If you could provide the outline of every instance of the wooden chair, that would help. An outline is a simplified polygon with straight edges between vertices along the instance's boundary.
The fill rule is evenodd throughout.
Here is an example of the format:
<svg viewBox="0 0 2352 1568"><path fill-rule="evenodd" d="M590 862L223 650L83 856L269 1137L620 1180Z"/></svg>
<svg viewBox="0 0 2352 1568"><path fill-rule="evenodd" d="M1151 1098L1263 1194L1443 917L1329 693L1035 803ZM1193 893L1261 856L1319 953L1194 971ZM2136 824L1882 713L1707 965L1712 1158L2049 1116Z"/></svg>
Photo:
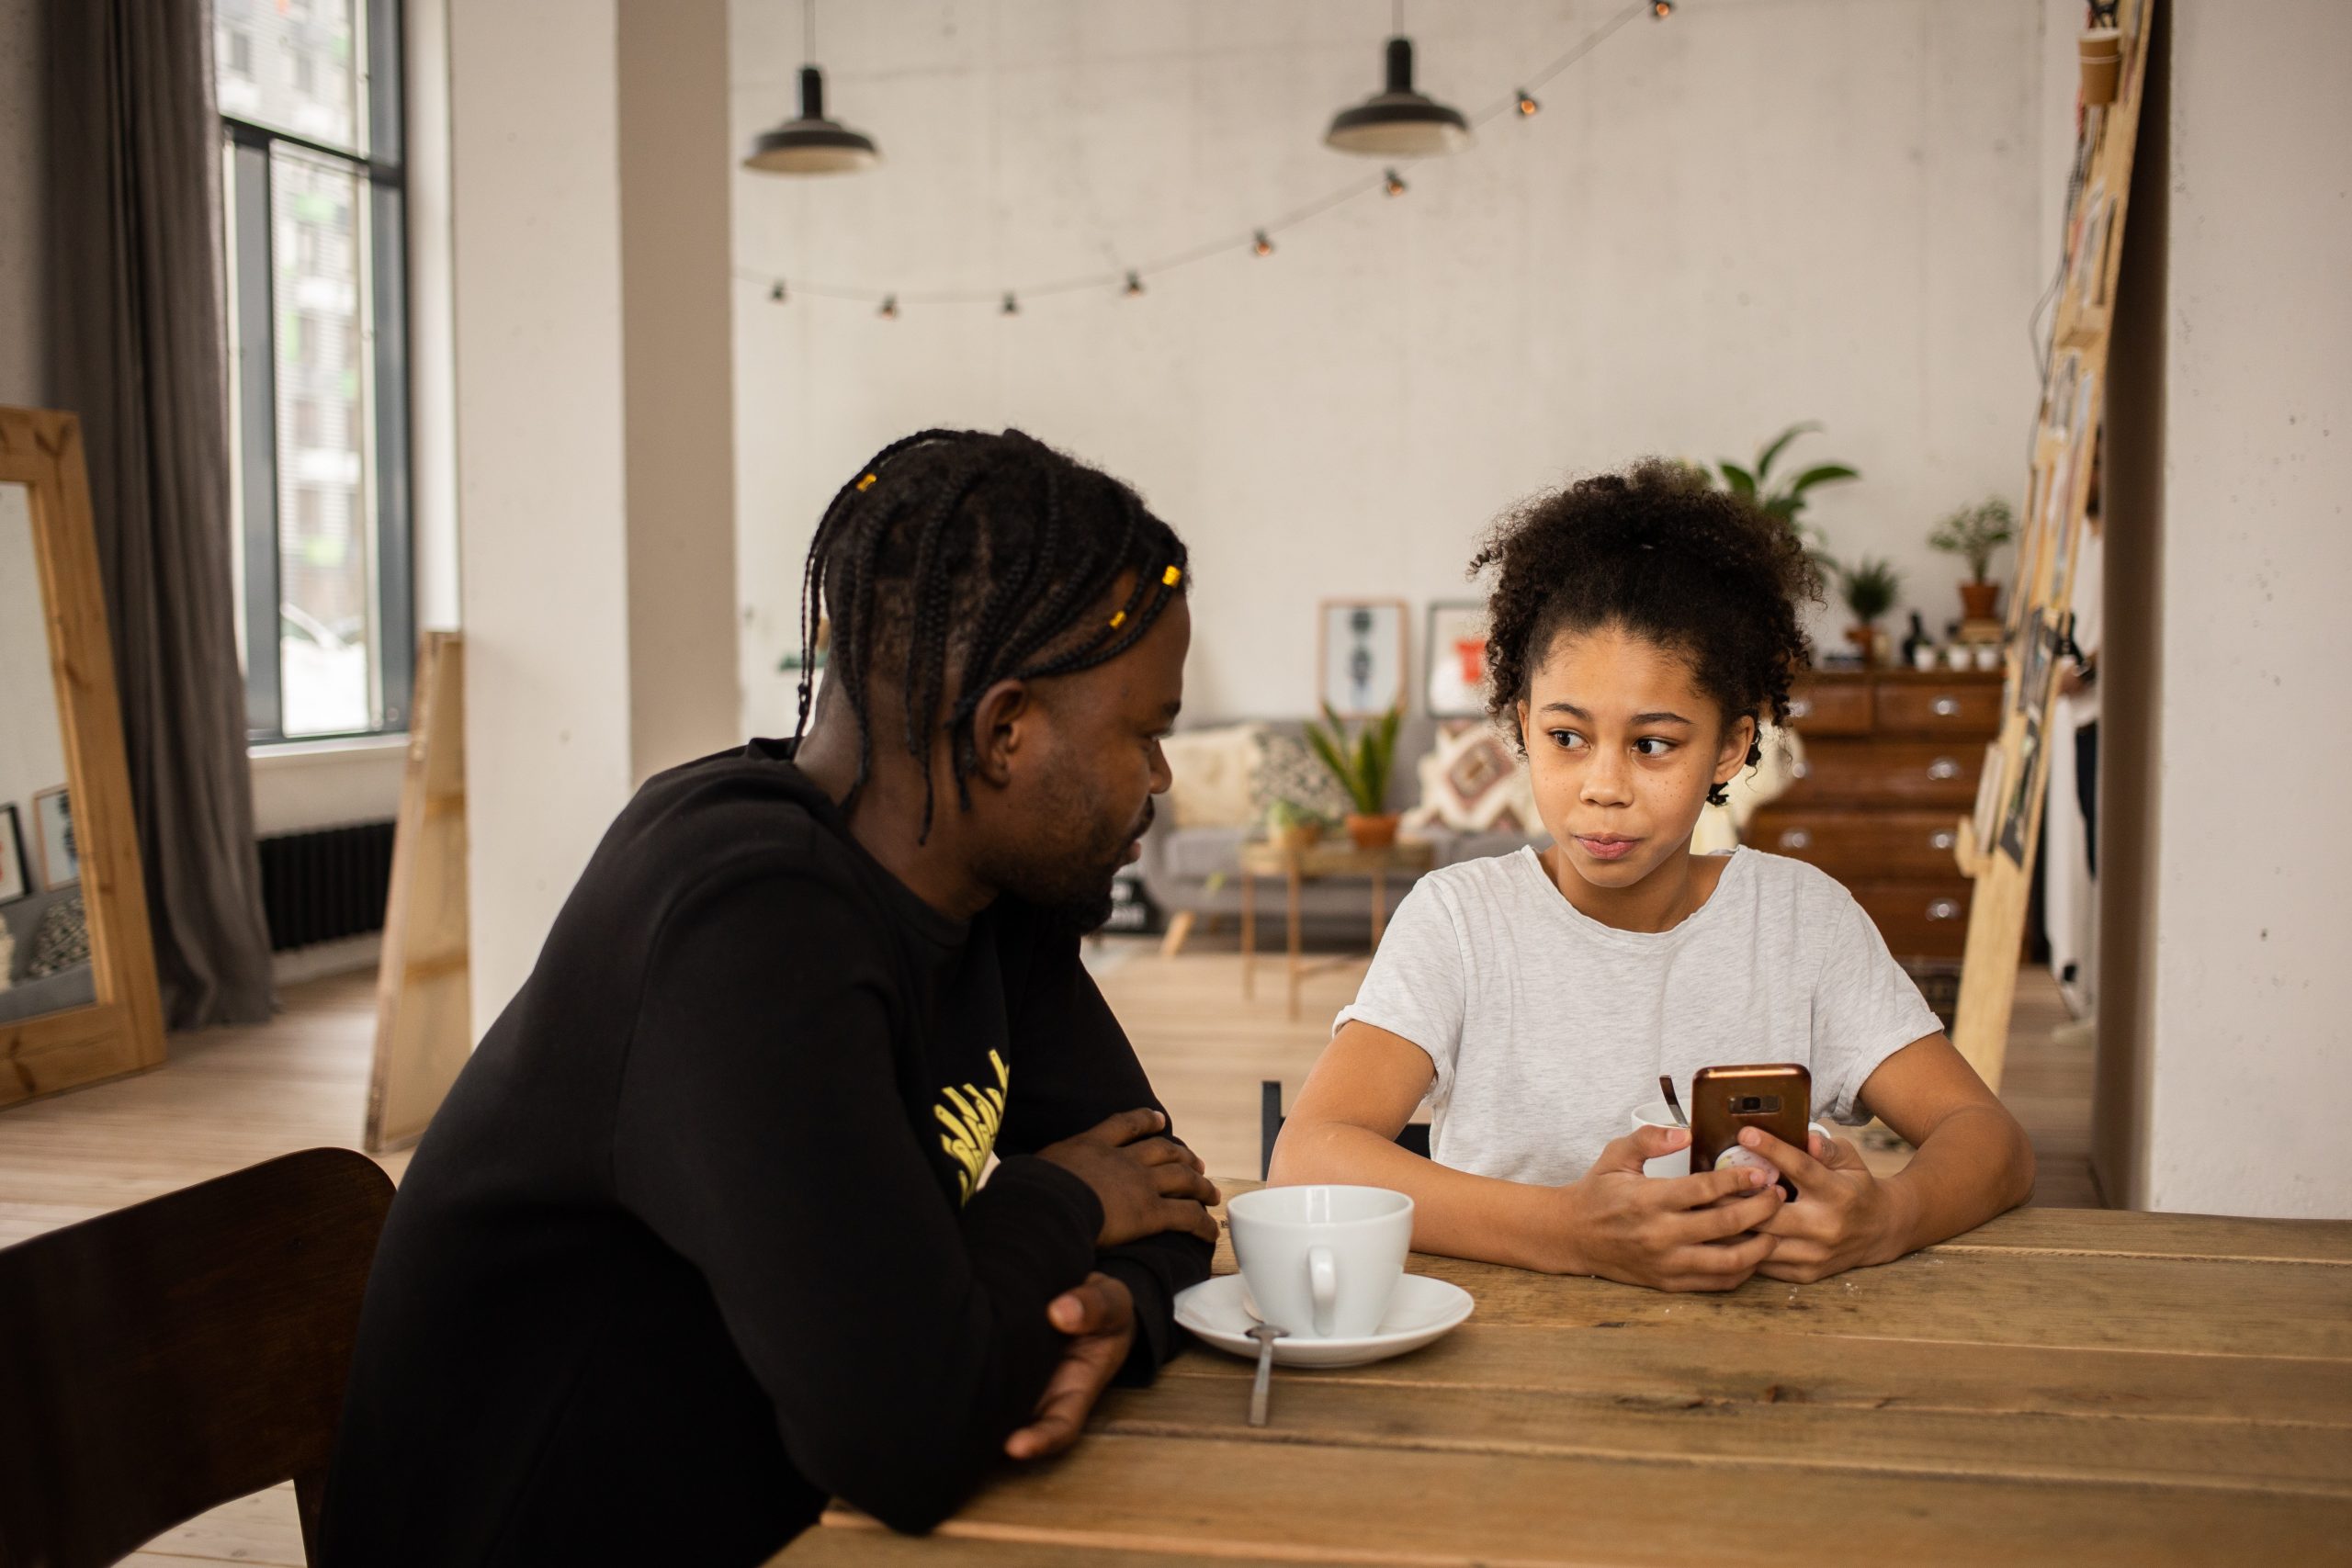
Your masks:
<svg viewBox="0 0 2352 1568"><path fill-rule="evenodd" d="M1272 1152L1285 1120L1282 1108L1283 1086L1279 1080L1261 1080L1261 1181L1270 1176ZM1399 1146L1424 1158L1430 1158L1430 1126L1424 1122L1410 1122L1401 1129L1395 1140Z"/></svg>
<svg viewBox="0 0 2352 1568"><path fill-rule="evenodd" d="M376 1163L349 1149L314 1149L284 1156L25 1241L0 1252L0 1568L101 1568L198 1513L292 1479L307 1551L314 1555L320 1508L369 1267L394 1188Z"/></svg>

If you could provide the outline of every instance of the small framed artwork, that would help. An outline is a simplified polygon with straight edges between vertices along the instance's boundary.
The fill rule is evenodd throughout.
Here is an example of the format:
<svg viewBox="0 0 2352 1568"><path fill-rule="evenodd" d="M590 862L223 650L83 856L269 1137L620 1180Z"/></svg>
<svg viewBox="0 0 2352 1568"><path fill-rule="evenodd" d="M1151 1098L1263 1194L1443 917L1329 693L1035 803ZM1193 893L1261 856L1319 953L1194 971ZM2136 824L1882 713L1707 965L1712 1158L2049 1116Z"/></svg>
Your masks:
<svg viewBox="0 0 2352 1568"><path fill-rule="evenodd" d="M2000 848L2021 869L2028 863L2028 836L2033 827L2030 809L2032 794L2042 742L2042 725L2039 714L2029 714L2019 749L2017 773L2011 785L2000 831Z"/></svg>
<svg viewBox="0 0 2352 1568"><path fill-rule="evenodd" d="M1318 693L1320 700L1343 718L1374 717L1404 706L1407 697L1406 604L1396 600L1329 600L1320 605L1318 648Z"/></svg>
<svg viewBox="0 0 2352 1568"><path fill-rule="evenodd" d="M1425 661L1424 702L1429 715L1438 718L1477 717L1486 712L1487 653L1488 618L1486 604L1476 601L1435 602L1429 606Z"/></svg>
<svg viewBox="0 0 2352 1568"><path fill-rule="evenodd" d="M39 849L43 889L54 891L76 885L80 879L77 845L68 789L62 785L36 793L33 798L36 840Z"/></svg>
<svg viewBox="0 0 2352 1568"><path fill-rule="evenodd" d="M28 874L17 807L13 803L0 804L0 903L6 903L27 896L32 891Z"/></svg>
<svg viewBox="0 0 2352 1568"><path fill-rule="evenodd" d="M1999 742L1996 740L1987 744L1972 823L1976 852L1980 856L1989 852L1999 827L2007 757Z"/></svg>

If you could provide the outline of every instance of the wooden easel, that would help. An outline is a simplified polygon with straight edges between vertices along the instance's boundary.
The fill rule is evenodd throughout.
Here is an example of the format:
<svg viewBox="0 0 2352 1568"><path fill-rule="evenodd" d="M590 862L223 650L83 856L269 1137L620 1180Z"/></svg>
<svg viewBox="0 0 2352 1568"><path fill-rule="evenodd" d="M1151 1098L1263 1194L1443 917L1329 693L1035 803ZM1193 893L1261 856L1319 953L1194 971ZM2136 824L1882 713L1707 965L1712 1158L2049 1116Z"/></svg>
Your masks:
<svg viewBox="0 0 2352 1568"><path fill-rule="evenodd" d="M370 1154L401 1147L418 1139L470 1053L469 942L463 707L463 645L460 633L429 631L420 642L410 744L399 814L378 988L378 1025L364 1140Z"/></svg>
<svg viewBox="0 0 2352 1568"><path fill-rule="evenodd" d="M1955 852L1962 870L1975 879L1953 1043L1992 1088L2000 1086L2044 803L2061 641L2070 627L2073 581L2105 399L2109 333L2143 88L2154 0L2123 0L2118 18L2123 58L2115 102L2084 108L2078 152L2079 182L2070 202L2062 259L2064 279L2044 380L2007 626L2004 725L1986 768L1999 771L1984 812L1960 825Z"/></svg>

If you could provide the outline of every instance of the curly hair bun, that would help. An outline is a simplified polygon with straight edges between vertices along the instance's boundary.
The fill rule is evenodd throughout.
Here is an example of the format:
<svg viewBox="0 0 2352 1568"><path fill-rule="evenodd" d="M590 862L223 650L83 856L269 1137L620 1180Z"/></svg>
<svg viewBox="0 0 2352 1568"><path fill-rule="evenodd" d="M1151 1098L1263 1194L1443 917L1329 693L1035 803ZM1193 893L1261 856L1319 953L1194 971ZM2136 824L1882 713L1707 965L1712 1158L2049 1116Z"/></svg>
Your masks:
<svg viewBox="0 0 2352 1568"><path fill-rule="evenodd" d="M1820 597L1819 577L1792 527L1738 496L1711 489L1702 474L1686 465L1653 458L1529 498L1500 519L1470 566L1473 577L1490 571L1487 711L1520 736L1516 709L1528 695L1532 676L1560 635L1615 627L1675 651L1688 660L1699 686L1718 704L1726 724L1743 716L1785 724L1792 682L1812 658L1798 606ZM1761 745L1751 744L1747 764L1761 761Z"/></svg>

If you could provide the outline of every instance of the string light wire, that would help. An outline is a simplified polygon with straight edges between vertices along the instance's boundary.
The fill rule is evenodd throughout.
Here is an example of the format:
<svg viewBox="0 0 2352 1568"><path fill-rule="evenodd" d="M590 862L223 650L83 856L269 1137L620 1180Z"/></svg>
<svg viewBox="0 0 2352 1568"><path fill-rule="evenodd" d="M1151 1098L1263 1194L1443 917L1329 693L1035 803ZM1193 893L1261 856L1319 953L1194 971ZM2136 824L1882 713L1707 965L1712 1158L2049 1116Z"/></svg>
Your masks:
<svg viewBox="0 0 2352 1568"><path fill-rule="evenodd" d="M891 301L905 307L996 305L1003 314L1019 314L1016 299L1046 298L1086 291L1124 288L1125 293L1141 293L1139 281L1245 248L1261 256L1272 254L1272 237L1365 196L1388 191L1395 169L1354 179L1273 219L1137 265L1094 272L1006 289L1002 288L910 291L805 281L741 267L732 270L739 280L783 289L788 281L791 294L815 299L872 304ZM1515 115L1530 94L1581 61L1636 17L1656 14L1652 0L1635 0L1498 99L1466 118L1474 130L1505 115Z"/></svg>

